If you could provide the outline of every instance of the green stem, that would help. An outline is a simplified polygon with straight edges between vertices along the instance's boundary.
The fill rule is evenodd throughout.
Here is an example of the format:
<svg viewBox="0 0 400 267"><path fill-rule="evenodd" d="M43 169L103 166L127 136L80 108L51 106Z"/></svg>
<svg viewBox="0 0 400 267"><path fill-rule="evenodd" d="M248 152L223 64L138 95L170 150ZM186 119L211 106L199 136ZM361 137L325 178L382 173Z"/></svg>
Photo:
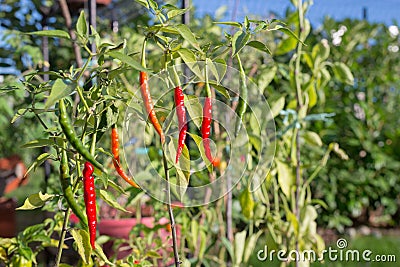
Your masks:
<svg viewBox="0 0 400 267"><path fill-rule="evenodd" d="M207 97L211 97L211 89L209 84L208 69L207 62L207 58L205 61L205 85L206 95Z"/></svg>
<svg viewBox="0 0 400 267"><path fill-rule="evenodd" d="M145 69L146 67L146 60L145 53L146 53L145 49L146 49L147 38L146 36L143 42L141 56L141 64Z"/></svg>
<svg viewBox="0 0 400 267"><path fill-rule="evenodd" d="M92 59L92 57L90 54L87 60L81 70L78 76L75 80L78 82L79 82L79 81L83 75Z"/></svg>
<svg viewBox="0 0 400 267"><path fill-rule="evenodd" d="M174 216L171 204L171 190L169 182L169 174L166 155L165 154L165 153L163 148L163 166L165 174L166 181L167 201L168 212L169 214L171 227L172 235L173 248L175 267L179 267L181 263L179 259L178 249L177 242L176 228Z"/></svg>
<svg viewBox="0 0 400 267"><path fill-rule="evenodd" d="M71 211L69 206L65 212L65 215L62 228L59 242L58 247L58 251L56 257L55 267L57 267L60 265L63 248L63 246L67 229L66 230L69 221L70 213Z"/></svg>
<svg viewBox="0 0 400 267"><path fill-rule="evenodd" d="M92 141L90 149L90 152L94 157L95 153L96 144L97 132L97 118L98 117L94 116L94 132L92 136Z"/></svg>
<svg viewBox="0 0 400 267"><path fill-rule="evenodd" d="M299 29L299 36L300 40L297 44L296 59L295 70L294 77L295 75L296 94L297 108L297 112L299 112L303 106L302 99L302 93L300 77L301 71L301 58L303 43L304 35L303 37L304 25L304 18L302 0L298 0ZM301 173L301 159L300 136L300 130L295 128L296 157L296 181L295 204L295 208L294 212L298 222L300 222L299 199L300 195ZM296 251L299 251L299 234L295 238L295 243ZM299 262L300 261L296 260L295 265L297 267L299 266Z"/></svg>
<svg viewBox="0 0 400 267"><path fill-rule="evenodd" d="M79 86L77 86L77 91L82 102L83 103L86 110L89 115L91 113L90 110L90 109L83 95L82 88Z"/></svg>

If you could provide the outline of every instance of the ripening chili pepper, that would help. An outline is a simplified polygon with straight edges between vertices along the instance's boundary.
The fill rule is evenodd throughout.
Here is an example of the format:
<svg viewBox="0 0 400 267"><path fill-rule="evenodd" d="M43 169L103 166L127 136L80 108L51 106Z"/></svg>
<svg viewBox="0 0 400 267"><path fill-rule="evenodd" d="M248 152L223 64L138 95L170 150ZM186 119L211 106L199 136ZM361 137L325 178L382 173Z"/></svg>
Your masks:
<svg viewBox="0 0 400 267"><path fill-rule="evenodd" d="M119 139L118 130L114 124L112 128L111 139L111 143L112 153L114 157L113 159L113 163L115 168L117 172L120 176L122 178L128 183L132 186L136 188L140 188L124 171L122 168L120 161L119 152Z"/></svg>
<svg viewBox="0 0 400 267"><path fill-rule="evenodd" d="M65 147L64 147L62 151L61 157L60 168L60 181L62 188L63 194L68 204L72 211L79 219L82 225L86 228L87 226L87 220L82 211L76 202L73 195L72 188L70 184L70 175L68 163L67 153Z"/></svg>
<svg viewBox="0 0 400 267"><path fill-rule="evenodd" d="M162 145L165 141L165 137L164 133L155 113L153 101L151 97L150 92L148 81L148 77L146 72L140 72L140 85L141 93L147 115L148 116L150 121L159 135L160 135Z"/></svg>
<svg viewBox="0 0 400 267"><path fill-rule="evenodd" d="M181 86L177 86L174 91L174 97L176 109L176 112L178 120L179 135L178 142L178 146L176 154L176 163L178 163L180 155L181 155L185 142L187 130L186 115L186 110L184 104L184 94L183 94Z"/></svg>
<svg viewBox="0 0 400 267"><path fill-rule="evenodd" d="M86 212L88 220L89 233L90 237L90 242L93 249L95 249L96 231L97 224L96 209L96 197L94 181L94 177L93 175L94 169L93 165L89 162L85 162L83 172L84 194L84 199L86 208Z"/></svg>
<svg viewBox="0 0 400 267"><path fill-rule="evenodd" d="M209 139L211 127L212 106L212 101L211 97L206 97L205 100L203 108L203 112L202 117L203 117L201 129L203 144L206 156L210 162L214 162L211 154L210 143L210 139Z"/></svg>
<svg viewBox="0 0 400 267"><path fill-rule="evenodd" d="M60 101L59 99L59 122L64 133L67 139L80 155L87 161L105 173L107 173L107 172L104 168L94 157L84 145L80 139L77 136L68 118L68 117L65 104L62 98Z"/></svg>
<svg viewBox="0 0 400 267"><path fill-rule="evenodd" d="M240 73L240 84L239 93L240 95L238 104L236 108L237 118L236 117L235 128L235 136L237 136L238 135L242 125L242 120L247 107L247 103L246 105L248 95L247 88L245 72L244 71L239 55L237 54L236 56L238 61Z"/></svg>

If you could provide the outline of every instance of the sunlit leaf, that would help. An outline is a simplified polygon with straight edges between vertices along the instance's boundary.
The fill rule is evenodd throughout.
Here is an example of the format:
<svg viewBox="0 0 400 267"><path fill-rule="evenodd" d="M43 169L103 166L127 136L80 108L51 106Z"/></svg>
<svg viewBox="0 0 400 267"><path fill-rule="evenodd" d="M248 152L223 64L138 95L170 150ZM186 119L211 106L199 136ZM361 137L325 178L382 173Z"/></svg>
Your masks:
<svg viewBox="0 0 400 267"><path fill-rule="evenodd" d="M51 194L46 194L48 193L42 194L42 192L38 192L40 193L33 194L31 195L27 198L22 206L17 208L16 210L32 210L38 208L39 208L45 205L47 201L51 200L55 195Z"/></svg>
<svg viewBox="0 0 400 267"><path fill-rule="evenodd" d="M90 260L91 250L90 240L88 232L84 230L80 229L71 229L71 231L70 232L75 241L75 243L77 247L78 252L84 262L84 263L88 264Z"/></svg>
<svg viewBox="0 0 400 267"><path fill-rule="evenodd" d="M40 36L43 36L59 38L70 39L70 37L69 33L61 30L44 30L42 31L29 32L25 34Z"/></svg>

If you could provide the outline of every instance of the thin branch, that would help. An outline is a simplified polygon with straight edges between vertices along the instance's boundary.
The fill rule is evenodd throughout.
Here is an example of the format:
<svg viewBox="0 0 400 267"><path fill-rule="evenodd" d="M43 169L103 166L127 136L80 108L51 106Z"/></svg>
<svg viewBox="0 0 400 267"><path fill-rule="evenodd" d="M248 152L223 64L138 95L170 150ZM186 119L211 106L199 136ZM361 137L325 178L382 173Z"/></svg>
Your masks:
<svg viewBox="0 0 400 267"><path fill-rule="evenodd" d="M165 174L166 183L167 199L167 203L168 211L170 219L171 228L173 245L173 249L175 265L177 267L179 267L181 263L179 259L178 249L177 242L176 228L174 216L171 204L171 190L169 180L169 174L166 156L163 148L163 166Z"/></svg>
<svg viewBox="0 0 400 267"><path fill-rule="evenodd" d="M295 72L296 97L297 105L297 112L299 112L303 106L302 99L302 93L300 77L301 69L300 62L301 64L302 44L303 38L302 34L304 29L304 17L302 4L302 0L298 0L297 5L298 5L299 25L299 37L301 41L298 42L296 55ZM294 212L298 222L300 222L299 199L300 195L301 173L301 159L300 136L300 130L295 128L296 158L296 183L295 204L295 208ZM295 244L296 248L296 251L299 251L299 238L300 237L296 236ZM300 261L296 260L295 266L298 267Z"/></svg>
<svg viewBox="0 0 400 267"><path fill-rule="evenodd" d="M59 0L59 3L61 8L62 14L65 20L66 26L68 30L70 37L71 37L73 49L76 61L77 67L80 68L83 66L83 62L81 53L80 48L77 44L76 41L77 38L75 33L72 27L72 21L70 12L66 0ZM75 97L73 109L73 113L71 114L75 114L77 106L80 100L80 98L78 94L76 94Z"/></svg>
<svg viewBox="0 0 400 267"><path fill-rule="evenodd" d="M62 228L59 242L58 247L58 251L56 257L56 261L54 266L57 267L60 265L63 248L64 243L67 229L68 224L69 220L70 212L71 211L69 206L65 212L65 215Z"/></svg>
<svg viewBox="0 0 400 267"><path fill-rule="evenodd" d="M67 29L68 29L70 36L73 42L73 48L78 68L82 67L83 63L81 52L79 47L76 42L76 35L72 27L72 21L70 12L66 0L59 0L60 5L63 17L64 17Z"/></svg>

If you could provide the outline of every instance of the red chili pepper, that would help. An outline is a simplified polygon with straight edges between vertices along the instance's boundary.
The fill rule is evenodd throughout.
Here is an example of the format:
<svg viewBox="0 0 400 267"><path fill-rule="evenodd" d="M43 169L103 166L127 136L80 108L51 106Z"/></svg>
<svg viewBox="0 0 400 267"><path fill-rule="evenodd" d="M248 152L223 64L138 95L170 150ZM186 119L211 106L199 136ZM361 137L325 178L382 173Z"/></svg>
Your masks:
<svg viewBox="0 0 400 267"><path fill-rule="evenodd" d="M94 168L92 164L88 162L85 162L83 171L84 193L84 199L86 208L86 212L88 220L89 233L90 237L90 242L93 249L95 249L96 231L97 222L96 211L96 196L95 189L93 171L94 173Z"/></svg>
<svg viewBox="0 0 400 267"><path fill-rule="evenodd" d="M178 146L176 154L176 163L178 163L180 155L181 155L185 142L187 130L186 115L186 110L184 104L184 94L183 94L181 86L177 86L175 89L174 93L174 97L176 109L176 113L178 118L179 136L178 142Z"/></svg>
<svg viewBox="0 0 400 267"><path fill-rule="evenodd" d="M148 82L147 72L140 72L140 85L142 98L145 106L146 112L150 120L150 121L160 136L162 145L165 141L165 136L163 132L162 128L158 120L155 112L154 107L153 101L151 97Z"/></svg>
<svg viewBox="0 0 400 267"><path fill-rule="evenodd" d="M112 128L111 139L111 143L112 153L114 157L113 162L115 168L117 172L120 176L122 178L128 183L132 186L136 188L140 188L124 171L120 163L119 150L119 139L118 130L114 125Z"/></svg>
<svg viewBox="0 0 400 267"><path fill-rule="evenodd" d="M206 97L205 100L203 110L203 117L201 129L203 144L206 156L210 162L214 162L211 154L210 143L210 139L209 139L211 127L212 109L212 98L210 97Z"/></svg>

